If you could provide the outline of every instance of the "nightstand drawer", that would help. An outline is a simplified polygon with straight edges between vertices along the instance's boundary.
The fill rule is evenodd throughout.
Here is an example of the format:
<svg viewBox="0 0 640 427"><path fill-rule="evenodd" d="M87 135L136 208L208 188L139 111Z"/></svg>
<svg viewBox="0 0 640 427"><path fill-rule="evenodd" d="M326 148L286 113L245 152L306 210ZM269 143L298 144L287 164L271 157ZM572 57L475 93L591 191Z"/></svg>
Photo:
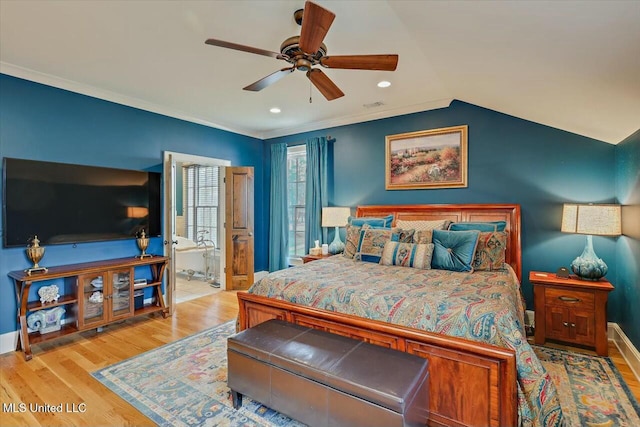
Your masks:
<svg viewBox="0 0 640 427"><path fill-rule="evenodd" d="M594 310L594 295L592 292L588 292L573 290L549 288L545 288L545 304L554 306L579 309Z"/></svg>

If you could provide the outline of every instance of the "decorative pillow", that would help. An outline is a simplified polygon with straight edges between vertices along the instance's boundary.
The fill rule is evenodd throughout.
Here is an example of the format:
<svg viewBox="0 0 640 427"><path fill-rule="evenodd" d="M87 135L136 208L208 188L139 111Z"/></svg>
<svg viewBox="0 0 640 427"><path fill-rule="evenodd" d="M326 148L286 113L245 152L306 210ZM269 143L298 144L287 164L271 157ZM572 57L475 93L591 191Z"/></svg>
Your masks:
<svg viewBox="0 0 640 427"><path fill-rule="evenodd" d="M438 229L442 230L446 230L451 221L447 220L435 220L431 221L421 220L397 220L395 226L404 229L413 229L417 231Z"/></svg>
<svg viewBox="0 0 640 427"><path fill-rule="evenodd" d="M362 227L358 226L348 225L346 226L345 243L345 248L343 252L344 256L350 259L353 259L355 254L356 254L360 237L360 232Z"/></svg>
<svg viewBox="0 0 640 427"><path fill-rule="evenodd" d="M480 232L473 265L475 271L492 271L504 269L507 235L503 230L502 232Z"/></svg>
<svg viewBox="0 0 640 427"><path fill-rule="evenodd" d="M385 244L380 260L380 264L385 265L392 265L423 269L431 269L431 263L434 246L432 243L426 244L403 243L390 241Z"/></svg>
<svg viewBox="0 0 640 427"><path fill-rule="evenodd" d="M412 243L414 238L415 230L411 229L408 230L406 229L395 228L396 231L392 234L391 240L394 241L404 243Z"/></svg>
<svg viewBox="0 0 640 427"><path fill-rule="evenodd" d="M433 237L434 251L432 261L432 268L463 272L473 272L473 260L479 236L479 231L455 231L433 230Z"/></svg>
<svg viewBox="0 0 640 427"><path fill-rule="evenodd" d="M419 230L419 231L414 232L413 243L422 244L428 244L432 243L432 240L433 230Z"/></svg>
<svg viewBox="0 0 640 427"><path fill-rule="evenodd" d="M367 217L354 217L350 216L348 219L348 224L361 227L362 225L367 224L374 227L383 227L388 228L392 225L394 217L393 215L389 215L383 218Z"/></svg>
<svg viewBox="0 0 640 427"><path fill-rule="evenodd" d="M449 231L461 231L476 230L481 232L504 231L506 227L506 221L493 221L491 222L466 222L452 223L449 227Z"/></svg>
<svg viewBox="0 0 640 427"><path fill-rule="evenodd" d="M379 263L385 243L391 240L392 236L397 229L383 228L367 228L363 227L360 232L360 237L357 251L354 258L361 261Z"/></svg>

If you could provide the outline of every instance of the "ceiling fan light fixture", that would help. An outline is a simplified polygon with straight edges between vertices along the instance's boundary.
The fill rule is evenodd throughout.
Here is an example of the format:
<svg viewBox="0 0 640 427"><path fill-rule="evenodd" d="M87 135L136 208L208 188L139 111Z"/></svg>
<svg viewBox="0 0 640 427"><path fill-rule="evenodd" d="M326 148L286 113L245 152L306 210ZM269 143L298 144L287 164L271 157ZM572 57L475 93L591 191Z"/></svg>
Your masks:
<svg viewBox="0 0 640 427"><path fill-rule="evenodd" d="M383 80L377 83L377 86L381 88L386 88L390 86L391 86L391 82Z"/></svg>
<svg viewBox="0 0 640 427"><path fill-rule="evenodd" d="M281 111L281 109L277 107L272 107L269 111L274 114L279 114Z"/></svg>

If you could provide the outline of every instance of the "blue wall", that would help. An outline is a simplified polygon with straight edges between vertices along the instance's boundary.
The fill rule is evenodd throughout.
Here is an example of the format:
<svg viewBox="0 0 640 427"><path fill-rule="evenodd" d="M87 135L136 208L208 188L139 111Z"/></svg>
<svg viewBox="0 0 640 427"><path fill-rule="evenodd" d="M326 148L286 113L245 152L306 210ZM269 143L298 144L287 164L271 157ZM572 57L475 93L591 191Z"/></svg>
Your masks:
<svg viewBox="0 0 640 427"><path fill-rule="evenodd" d="M162 171L163 150L229 160L233 166L254 166L256 178L262 176L264 144L261 140L187 122L54 88L0 74L0 156L140 170ZM42 265L59 265L117 257L132 256L139 252L133 239L103 243L87 243L76 245L47 246ZM0 248L0 334L16 330L16 310L13 284L7 276L7 272L30 267L24 250L19 248ZM255 265L258 270L267 269L265 217L255 215ZM255 208L258 213L263 211L263 195L256 179ZM154 238L148 251L158 253L163 251L162 238Z"/></svg>
<svg viewBox="0 0 640 427"><path fill-rule="evenodd" d="M527 278L530 270L554 271L561 266L568 266L573 259L581 253L586 242L584 236L560 233L562 204L566 202L615 202L615 181L614 176L615 146L609 144L458 101L454 101L449 107L436 110L271 139L269 143L283 142L294 145L303 142L309 137L331 135L333 141L333 160L329 168L334 182L329 192L329 205L354 206L362 204L478 203L519 203L522 211L523 290L529 309L533 308L533 290ZM385 190L385 135L460 125L469 126L468 143L468 188L427 190ZM612 280L616 277L616 239L594 236L595 251L610 267L608 278ZM612 307L617 307L623 296L621 292L613 292L610 297ZM620 316L616 309L609 309L609 319L616 322ZM268 168L265 168L265 193L268 193Z"/></svg>
<svg viewBox="0 0 640 427"><path fill-rule="evenodd" d="M623 236L618 239L616 247L617 267L617 273L615 283L615 293L619 294L618 305L609 306L609 311L615 310L617 314L617 321L636 348L640 349L640 206L640 129L616 146L615 159L616 181L616 193L619 203L623 205L622 214Z"/></svg>

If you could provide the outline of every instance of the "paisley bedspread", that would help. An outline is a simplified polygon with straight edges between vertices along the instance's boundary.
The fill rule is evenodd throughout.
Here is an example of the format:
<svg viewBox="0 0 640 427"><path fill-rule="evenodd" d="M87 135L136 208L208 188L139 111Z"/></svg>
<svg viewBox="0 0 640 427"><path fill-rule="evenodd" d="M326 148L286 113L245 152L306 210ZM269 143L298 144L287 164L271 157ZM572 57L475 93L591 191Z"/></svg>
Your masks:
<svg viewBox="0 0 640 427"><path fill-rule="evenodd" d="M304 305L339 312L486 343L515 350L517 359L518 387L518 413L521 426L547 426L562 425L562 414L555 386L526 340L524 332L524 308L518 281L512 270L485 272L464 273L441 270L425 270L355 261L341 256L335 256L272 273L255 283L248 292Z"/></svg>

